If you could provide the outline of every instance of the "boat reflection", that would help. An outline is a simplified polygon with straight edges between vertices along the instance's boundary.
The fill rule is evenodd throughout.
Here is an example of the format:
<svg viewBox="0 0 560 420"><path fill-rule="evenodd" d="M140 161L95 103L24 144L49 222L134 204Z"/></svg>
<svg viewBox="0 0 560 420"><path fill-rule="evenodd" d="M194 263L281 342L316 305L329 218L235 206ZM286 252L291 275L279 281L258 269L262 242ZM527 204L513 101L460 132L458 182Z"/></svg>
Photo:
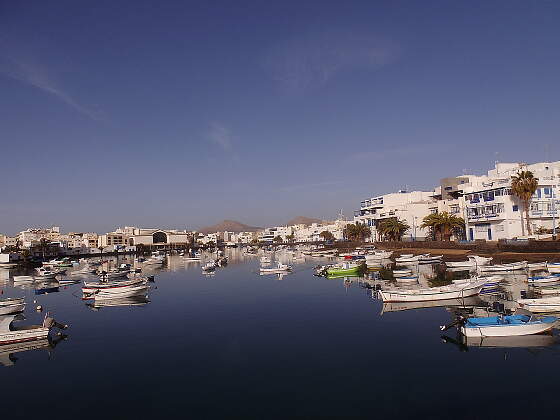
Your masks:
<svg viewBox="0 0 560 420"><path fill-rule="evenodd" d="M443 335L441 338L443 342L457 346L460 351L468 351L468 347L502 348L542 348L554 346L559 343L558 339L556 336L549 334L541 334L520 336L498 337L470 337L468 338L460 334L455 338Z"/></svg>
<svg viewBox="0 0 560 420"><path fill-rule="evenodd" d="M97 311L105 307L115 307L138 306L144 306L151 302L147 296L132 296L130 297L119 298L113 299L95 300L92 302L86 304L90 309Z"/></svg>
<svg viewBox="0 0 560 420"><path fill-rule="evenodd" d="M472 309L476 307L486 306L485 302L477 296L472 296L458 299L439 300L419 302L400 302L384 303L382 309L381 314L389 312L394 312L418 309L442 307L458 309Z"/></svg>

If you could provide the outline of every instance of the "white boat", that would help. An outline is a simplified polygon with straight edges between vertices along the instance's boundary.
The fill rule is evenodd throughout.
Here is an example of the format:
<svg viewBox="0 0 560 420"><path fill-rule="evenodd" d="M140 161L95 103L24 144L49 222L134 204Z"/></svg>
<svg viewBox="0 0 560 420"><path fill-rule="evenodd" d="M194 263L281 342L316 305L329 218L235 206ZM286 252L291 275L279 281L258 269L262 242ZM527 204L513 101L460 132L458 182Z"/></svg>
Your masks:
<svg viewBox="0 0 560 420"><path fill-rule="evenodd" d="M260 258L260 263L263 264L270 264L271 262L271 258L267 256L264 256Z"/></svg>
<svg viewBox="0 0 560 420"><path fill-rule="evenodd" d="M260 272L263 273L275 273L291 271L291 266L278 262L276 267L267 268L263 267L260 268Z"/></svg>
<svg viewBox="0 0 560 420"><path fill-rule="evenodd" d="M146 279L140 277L134 279L118 281L85 282L82 288L83 296L84 299L89 299L97 296L98 295L106 296L112 294L122 296L128 290L137 290L136 288L147 284Z"/></svg>
<svg viewBox="0 0 560 420"><path fill-rule="evenodd" d="M430 288L404 290L382 290L378 292L383 302L414 302L462 298L470 296L478 295L484 286L485 280L478 280L464 284L452 285Z"/></svg>
<svg viewBox="0 0 560 420"><path fill-rule="evenodd" d="M95 301L118 299L126 298L136 296L146 296L150 286L146 283L133 286L129 286L120 288L106 289L101 289L96 292L94 296Z"/></svg>
<svg viewBox="0 0 560 420"><path fill-rule="evenodd" d="M474 260L478 266L486 265L490 263L493 258L491 257L484 257L476 255L468 255L467 258Z"/></svg>
<svg viewBox="0 0 560 420"><path fill-rule="evenodd" d="M560 263L552 263L548 262L547 265L547 270L551 273L560 273Z"/></svg>
<svg viewBox="0 0 560 420"><path fill-rule="evenodd" d="M529 277L527 280L530 285L535 286L544 285L548 285L558 283L560 282L560 276L556 275L552 275L548 276L539 276Z"/></svg>
<svg viewBox="0 0 560 420"><path fill-rule="evenodd" d="M216 265L214 261L210 261L202 267L202 271L204 272L208 272L215 271L216 267Z"/></svg>
<svg viewBox="0 0 560 420"><path fill-rule="evenodd" d="M527 269L530 271L536 271L543 270L543 271L547 269L547 262L540 262L536 263L528 263L527 265Z"/></svg>
<svg viewBox="0 0 560 420"><path fill-rule="evenodd" d="M427 254L425 255L421 255L419 259L419 262L422 263L432 263L441 262L443 257L443 255L433 256Z"/></svg>
<svg viewBox="0 0 560 420"><path fill-rule="evenodd" d="M411 254L404 254L406 255L402 255L395 260L397 264L400 263L418 263L422 257L425 257L429 254L423 254L414 256Z"/></svg>
<svg viewBox="0 0 560 420"><path fill-rule="evenodd" d="M17 315L13 315L0 316L0 344L7 344L18 343L28 341L47 339L50 330L55 327L62 329L66 328L67 326L58 323L52 318L46 315L42 324L43 325L32 325L21 327L14 326L13 323Z"/></svg>
<svg viewBox="0 0 560 420"><path fill-rule="evenodd" d="M524 309L534 313L545 312L560 312L560 296L556 296L554 297L550 297L535 299L522 299L516 300L520 307Z"/></svg>
<svg viewBox="0 0 560 420"><path fill-rule="evenodd" d="M401 276L403 277L398 277L396 278L396 282L401 283L417 283L418 281L418 276Z"/></svg>
<svg viewBox="0 0 560 420"><path fill-rule="evenodd" d="M366 254L365 257L366 261L377 261L390 258L392 254L392 251L375 251L371 254Z"/></svg>
<svg viewBox="0 0 560 420"><path fill-rule="evenodd" d="M468 260L467 261L449 262L444 262L448 268L456 268L473 269L479 266L483 266L488 264L492 259L491 257L487 258L478 256L467 256Z"/></svg>
<svg viewBox="0 0 560 420"><path fill-rule="evenodd" d="M393 270L392 273L395 278L400 277L410 276L412 274L412 270L408 269L400 269L398 270Z"/></svg>
<svg viewBox="0 0 560 420"><path fill-rule="evenodd" d="M111 270L108 272L101 272L99 275L100 278L106 281L107 280L117 279L121 278L125 278L129 275L129 270L121 270L117 269L115 270Z"/></svg>
<svg viewBox="0 0 560 420"><path fill-rule="evenodd" d="M145 265L163 265L164 261L163 257L159 257L159 256L157 257L153 257L149 258L142 263Z"/></svg>
<svg viewBox="0 0 560 420"><path fill-rule="evenodd" d="M39 267L34 270L36 271L38 275L37 274L36 278L45 279L51 279L55 278L58 273L54 271L49 270L43 267Z"/></svg>
<svg viewBox="0 0 560 420"><path fill-rule="evenodd" d="M24 298L8 298L0 300L0 315L5 315L17 313L22 312L25 308L25 303Z"/></svg>
<svg viewBox="0 0 560 420"><path fill-rule="evenodd" d="M488 272L505 272L523 270L527 270L527 264L526 260L521 262L511 263L506 264L492 265L482 266L478 267L478 270L483 273Z"/></svg>
<svg viewBox="0 0 560 420"><path fill-rule="evenodd" d="M186 256L188 257L183 257L184 261L188 261L186 262L193 261L201 261L201 257L199 256Z"/></svg>
<svg viewBox="0 0 560 420"><path fill-rule="evenodd" d="M476 277L467 279L453 280L452 283L457 285L475 282L476 281L484 281L483 288L482 286L481 292L487 290L485 291L496 289L502 281L504 277L498 276L489 276L485 277Z"/></svg>
<svg viewBox="0 0 560 420"><path fill-rule="evenodd" d="M13 279L14 283L23 282L33 282L34 280L33 276L23 275L21 276L14 276Z"/></svg>
<svg viewBox="0 0 560 420"><path fill-rule="evenodd" d="M543 333L552 329L559 318L550 316L546 317L535 317L532 313L528 312L507 316L501 316L482 318L468 318L460 328L460 332L466 337L498 337L519 336L537 334Z"/></svg>

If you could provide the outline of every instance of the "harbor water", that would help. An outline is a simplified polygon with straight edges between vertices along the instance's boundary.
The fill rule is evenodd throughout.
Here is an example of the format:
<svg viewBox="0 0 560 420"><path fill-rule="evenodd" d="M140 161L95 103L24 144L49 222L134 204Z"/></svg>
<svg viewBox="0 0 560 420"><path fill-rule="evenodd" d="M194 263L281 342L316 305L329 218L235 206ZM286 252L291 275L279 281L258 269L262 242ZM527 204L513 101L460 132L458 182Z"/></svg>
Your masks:
<svg viewBox="0 0 560 420"><path fill-rule="evenodd" d="M322 261L309 258L293 264L293 272L284 276L259 274L259 259L236 249L228 251L230 263L209 276L201 273L201 263L185 261L180 255L167 256L163 267L144 270L155 277L146 300L130 298L105 306L82 300L80 283L52 289L13 283L14 270L0 270L0 285L4 297L26 297L27 307L21 325L41 323L47 310L59 321L70 325L62 337L52 333L53 343L27 343L11 350L0 347L0 385L5 418L160 418L180 416L186 418L373 418L377 416L435 418L509 418L553 414L560 355L556 329L552 335L465 344L457 338L453 329L442 333L438 326L451 322L455 310L479 311L497 301L506 304L527 287L522 275L513 276L494 294L451 307L384 306L375 297L376 279L343 278L335 279L314 276L313 266ZM427 270L439 279L437 269L431 266ZM43 312L36 312L36 305L43 305Z"/></svg>

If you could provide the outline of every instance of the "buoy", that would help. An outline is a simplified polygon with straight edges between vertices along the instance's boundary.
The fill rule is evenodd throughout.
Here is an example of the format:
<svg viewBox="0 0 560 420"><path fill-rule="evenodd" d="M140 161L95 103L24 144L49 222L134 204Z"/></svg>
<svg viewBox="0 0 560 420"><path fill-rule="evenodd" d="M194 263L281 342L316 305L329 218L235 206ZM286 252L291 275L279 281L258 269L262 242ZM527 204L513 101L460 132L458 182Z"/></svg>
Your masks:
<svg viewBox="0 0 560 420"><path fill-rule="evenodd" d="M36 302L37 304L37 300L33 300L34 305Z"/></svg>
<svg viewBox="0 0 560 420"><path fill-rule="evenodd" d="M36 310L40 312L41 311L43 310L43 307L40 305L39 304L36 308Z"/></svg>

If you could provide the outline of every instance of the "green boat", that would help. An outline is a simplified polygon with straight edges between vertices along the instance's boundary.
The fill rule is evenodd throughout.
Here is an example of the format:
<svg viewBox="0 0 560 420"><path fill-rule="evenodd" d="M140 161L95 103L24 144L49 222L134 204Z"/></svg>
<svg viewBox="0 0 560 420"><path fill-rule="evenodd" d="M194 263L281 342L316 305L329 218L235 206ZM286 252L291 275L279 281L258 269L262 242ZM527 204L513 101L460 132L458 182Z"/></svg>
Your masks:
<svg viewBox="0 0 560 420"><path fill-rule="evenodd" d="M342 265L341 266L337 266L331 267L327 269L327 275L330 276L343 276L356 274L360 271L360 266L355 264L346 263L342 263Z"/></svg>

